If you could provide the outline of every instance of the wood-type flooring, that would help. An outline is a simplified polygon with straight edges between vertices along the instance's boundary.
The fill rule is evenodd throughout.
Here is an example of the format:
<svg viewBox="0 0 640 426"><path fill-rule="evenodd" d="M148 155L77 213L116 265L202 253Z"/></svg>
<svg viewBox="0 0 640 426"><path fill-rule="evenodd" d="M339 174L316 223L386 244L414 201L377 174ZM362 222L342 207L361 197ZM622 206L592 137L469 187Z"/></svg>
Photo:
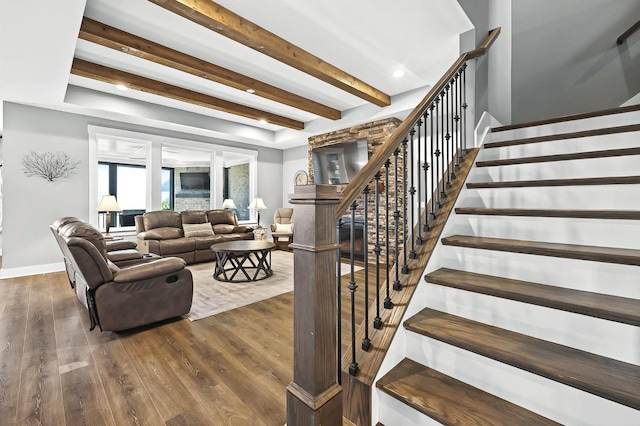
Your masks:
<svg viewBox="0 0 640 426"><path fill-rule="evenodd" d="M63 272L0 280L0 424L5 425L208 425L284 425L286 421L286 388L293 378L293 292L193 322L179 318L121 333L90 331L85 309L75 296ZM348 276L344 276L342 286L343 300L348 300ZM349 341L350 325L344 324L343 341ZM357 307L357 318L362 319L363 302ZM356 277L362 281L365 272L358 271ZM343 318L347 316L347 306L343 306Z"/></svg>

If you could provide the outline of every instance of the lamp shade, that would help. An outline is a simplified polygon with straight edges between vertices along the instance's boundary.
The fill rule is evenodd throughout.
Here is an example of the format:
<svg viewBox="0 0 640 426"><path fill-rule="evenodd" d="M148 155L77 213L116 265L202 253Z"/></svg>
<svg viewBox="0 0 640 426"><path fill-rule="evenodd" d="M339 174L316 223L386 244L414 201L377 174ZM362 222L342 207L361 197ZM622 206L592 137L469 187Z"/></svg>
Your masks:
<svg viewBox="0 0 640 426"><path fill-rule="evenodd" d="M236 206L233 200L231 199L226 199L223 201L222 208L227 209L236 209Z"/></svg>
<svg viewBox="0 0 640 426"><path fill-rule="evenodd" d="M258 210L265 209L267 208L262 199L263 198L254 198L250 205L248 207L249 209L253 209Z"/></svg>
<svg viewBox="0 0 640 426"><path fill-rule="evenodd" d="M122 210L117 203L117 201L114 195L104 195L101 200L98 206L97 205L97 210L103 212L121 212Z"/></svg>

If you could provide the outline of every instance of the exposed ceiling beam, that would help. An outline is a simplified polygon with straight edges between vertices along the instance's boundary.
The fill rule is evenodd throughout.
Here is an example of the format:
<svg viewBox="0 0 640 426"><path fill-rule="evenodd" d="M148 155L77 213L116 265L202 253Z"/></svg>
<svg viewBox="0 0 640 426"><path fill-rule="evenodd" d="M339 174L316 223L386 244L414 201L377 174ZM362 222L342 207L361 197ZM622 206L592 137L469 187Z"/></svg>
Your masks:
<svg viewBox="0 0 640 426"><path fill-rule="evenodd" d="M198 105L257 120L263 120L269 123L297 130L304 130L304 123L288 118L204 94L169 84L79 59L74 57L71 73L76 75L114 84L121 84L133 89Z"/></svg>
<svg viewBox="0 0 640 426"><path fill-rule="evenodd" d="M334 120L341 119L341 112L335 109L286 91L249 77L164 46L85 17L82 22L79 34L79 38L139 57L222 84L244 91L251 89L255 90L255 95L259 96Z"/></svg>
<svg viewBox="0 0 640 426"><path fill-rule="evenodd" d="M334 66L225 8L211 1L195 0L149 0L149 1L220 34L317 78L340 89L359 97L378 106L388 106L391 102L388 95Z"/></svg>

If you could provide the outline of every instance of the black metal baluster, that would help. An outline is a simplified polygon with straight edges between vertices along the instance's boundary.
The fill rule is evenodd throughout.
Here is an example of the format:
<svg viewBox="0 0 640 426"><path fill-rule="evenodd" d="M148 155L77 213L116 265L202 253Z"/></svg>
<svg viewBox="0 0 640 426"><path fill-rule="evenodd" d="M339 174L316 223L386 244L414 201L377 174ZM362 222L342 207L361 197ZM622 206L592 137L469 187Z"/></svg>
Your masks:
<svg viewBox="0 0 640 426"><path fill-rule="evenodd" d="M403 259L402 274L408 274L409 270L407 260L407 243L408 231L407 212L408 194L407 186L408 174L407 145L408 141L406 137L402 142L402 193L401 191L402 199L402 210L403 208L402 217L402 247Z"/></svg>
<svg viewBox="0 0 640 426"><path fill-rule="evenodd" d="M380 171L375 176L375 228L375 245L374 252L376 260L376 316L374 319L374 329L382 329L382 320L380 314L380 256L381 252L380 241L380 217L379 213Z"/></svg>
<svg viewBox="0 0 640 426"><path fill-rule="evenodd" d="M445 107L444 90L440 95L441 99L440 106L440 113L439 111L440 122L439 145L441 148L441 166L442 174L437 176L442 179L442 185L440 195L441 200L447 197L445 190L447 171L446 162L447 152L445 140L445 110L444 105Z"/></svg>
<svg viewBox="0 0 640 426"><path fill-rule="evenodd" d="M466 151L462 155L466 154L467 146L467 141L466 122L467 120L466 111L468 107L466 100L466 70L467 66L466 63L462 66L462 75L463 79L462 84L463 90L463 102L462 106L463 110L462 119L461 123L462 123L463 134L464 142L464 149Z"/></svg>
<svg viewBox="0 0 640 426"><path fill-rule="evenodd" d="M368 201L370 189L367 185L363 191L364 215L363 247L364 259L364 319L365 335L362 341L362 349L367 352L371 347L371 341L369 337L369 280L368 239Z"/></svg>
<svg viewBox="0 0 640 426"><path fill-rule="evenodd" d="M410 240L411 242L411 248L409 254L410 259L416 259L415 242L415 237L414 233L415 227L415 196L416 190L414 186L414 177L415 171L414 164L415 160L414 147L415 126L410 132L410 137L408 149L408 155L411 160L410 162L406 161L410 166L408 172L410 175L410 184L409 188L411 219L410 223L407 220L407 216L405 212L405 223L408 223L408 230L411 234ZM408 238L405 235L405 240Z"/></svg>
<svg viewBox="0 0 640 426"><path fill-rule="evenodd" d="M450 144L451 137L450 130L450 125L451 117L449 113L450 111L450 86L448 83L445 88L445 94L446 100L445 105L443 105L446 124L445 147L447 154L443 159L446 165L446 169L445 176L442 178L446 177L446 188L451 188L451 178L450 159L452 156L452 152ZM443 166L443 172L445 169Z"/></svg>
<svg viewBox="0 0 640 426"><path fill-rule="evenodd" d="M424 233L430 232L431 229L429 223L429 221L434 213L429 213L429 201L431 198L431 208L432 212L435 210L435 202L432 196L432 191L429 191L429 187L428 172L431 164L427 160L429 155L432 164L433 160L433 151L429 149L428 136L428 120L430 116L429 110L432 110L432 105L425 113L423 117L424 119L424 161L422 167L424 175L424 191L419 191L419 194L424 193L425 207L425 219L423 229Z"/></svg>
<svg viewBox="0 0 640 426"><path fill-rule="evenodd" d="M357 287L355 280L355 257L354 259L355 251L355 214L357 203L354 201L351 205L350 241L350 279L348 287L351 298L351 336L352 358L349 368L349 374L355 376L359 368L356 359L356 331L355 308L355 294Z"/></svg>
<svg viewBox="0 0 640 426"><path fill-rule="evenodd" d="M399 208L399 191L398 187L399 177L398 162L399 150L397 147L394 153L395 176L394 189L394 196L395 206L393 217L394 215L395 227L394 225L395 233L395 244L394 242L395 250L395 280L393 284L393 289L397 291L401 290L401 284L399 278L400 267L399 240L400 215Z"/></svg>
<svg viewBox="0 0 640 426"><path fill-rule="evenodd" d="M389 187L389 168L391 164L390 160L388 158L385 164L385 195L386 199L385 208L385 249L386 271L386 297L384 301L384 309L391 309L393 306L390 296L390 257L389 252L390 248L389 235Z"/></svg>
<svg viewBox="0 0 640 426"><path fill-rule="evenodd" d="M456 136L455 123L455 113L454 109L455 97L455 79L452 78L451 82L450 101L448 102L450 109L449 121L451 122L451 155L449 160L450 162L450 174L451 180L455 180L456 176L455 171L456 160L457 156L456 149L456 144L455 140Z"/></svg>
<svg viewBox="0 0 640 426"><path fill-rule="evenodd" d="M454 172L459 170L460 166L459 157L459 145L460 141L459 126L459 102L458 104L459 96L459 75L457 71L454 75L453 94L453 109L454 113L453 117L454 123L454 129L453 133L454 137L455 157L455 163Z"/></svg>
<svg viewBox="0 0 640 426"><path fill-rule="evenodd" d="M342 339L341 326L342 322L341 299L341 250L338 244L337 253L337 260L336 271L337 275L336 279L337 283L337 355L338 362L337 363L337 379L339 384L341 384L342 368ZM342 219L337 221L336 228L336 241L340 241L341 229L343 225Z"/></svg>
<svg viewBox="0 0 640 426"><path fill-rule="evenodd" d="M463 160L462 135L462 111L462 86L461 88L462 80L462 69L459 69L456 75L457 87L457 106L456 119L458 130L458 167Z"/></svg>
<svg viewBox="0 0 640 426"><path fill-rule="evenodd" d="M417 193L418 195L417 212L418 221L416 226L418 231L418 235L415 239L415 244L420 246L423 242L421 221L422 214L422 202L421 179L420 175L421 163L423 169L426 164L426 148L425 151L425 160L422 162L421 153L421 132L423 120L419 119L417 123L418 130L417 153L418 164L417 175ZM427 219L428 216L426 212L427 208L426 201L429 199L425 199L425 226L428 226ZM416 257L416 253L412 246L412 251L413 257L410 256L412 259ZM424 116L425 120L425 128L426 126L426 112ZM414 160L411 164L415 164Z"/></svg>
<svg viewBox="0 0 640 426"><path fill-rule="evenodd" d="M431 143L435 149L434 154L436 158L435 163L436 166L435 171L436 178L439 179L440 175L439 169L440 165L440 156L441 154L439 140L439 105L440 99L438 96L435 100L435 107L434 111L435 117L435 131L432 125L432 136ZM436 205L438 210L442 204L441 198L441 193L439 187L439 180L433 180L432 183L434 191L433 192L436 196ZM433 120L433 114L432 116L432 122Z"/></svg>
<svg viewBox="0 0 640 426"><path fill-rule="evenodd" d="M430 121L430 137L429 141L430 145L431 167L431 185L425 185L428 192L427 196L431 198L431 208L430 219L434 221L436 213L436 208L439 207L439 191L435 190L434 170L437 171L438 164L438 160L437 155L434 162L435 149L437 149L436 144L434 144L434 123L435 105L432 103L430 107L431 114ZM438 203L436 206L436 200Z"/></svg>

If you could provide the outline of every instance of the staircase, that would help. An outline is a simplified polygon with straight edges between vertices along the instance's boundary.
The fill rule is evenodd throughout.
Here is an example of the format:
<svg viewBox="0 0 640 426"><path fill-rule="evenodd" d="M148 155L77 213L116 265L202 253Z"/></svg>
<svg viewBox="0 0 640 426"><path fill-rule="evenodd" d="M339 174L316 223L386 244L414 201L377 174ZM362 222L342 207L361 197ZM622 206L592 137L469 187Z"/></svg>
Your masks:
<svg viewBox="0 0 640 426"><path fill-rule="evenodd" d="M540 425L553 424L588 425L640 425L640 124L640 107L634 106L601 112L494 129L480 151L458 200L425 272L425 280L418 287L378 377L374 399L374 420L385 425Z"/></svg>

